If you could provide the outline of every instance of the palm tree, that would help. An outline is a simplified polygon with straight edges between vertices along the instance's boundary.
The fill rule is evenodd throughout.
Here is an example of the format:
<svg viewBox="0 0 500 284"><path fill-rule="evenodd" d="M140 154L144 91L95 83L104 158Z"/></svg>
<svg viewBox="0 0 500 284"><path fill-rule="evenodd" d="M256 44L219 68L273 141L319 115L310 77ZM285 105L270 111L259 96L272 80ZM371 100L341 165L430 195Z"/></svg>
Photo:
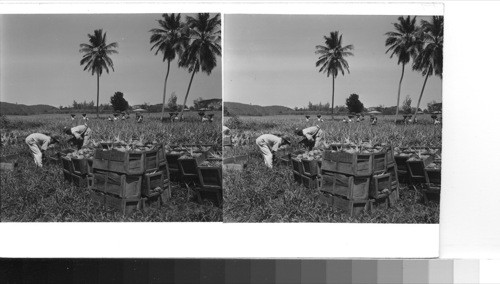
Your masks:
<svg viewBox="0 0 500 284"><path fill-rule="evenodd" d="M414 62L413 69L421 71L425 77L423 85L412 121L416 118L421 100L429 75L436 75L442 79L443 57L443 48L444 26L444 20L443 16L433 16L430 22L423 20L421 22L421 27L420 36L423 43L423 47L419 52Z"/></svg>
<svg viewBox="0 0 500 284"><path fill-rule="evenodd" d="M198 13L197 16L193 17L188 16L186 19L189 30L190 43L182 55L180 59L179 65L188 68L188 71L191 72L191 76L180 116L182 120L184 110L187 100L195 72L203 71L208 75L210 75L212 70L217 66L217 56L221 56L221 32L220 27L221 25L220 14L216 14L212 19L208 13Z"/></svg>
<svg viewBox="0 0 500 284"><path fill-rule="evenodd" d="M410 16L404 17L400 16L398 19L399 23L393 23L395 31L388 32L385 34L387 37L385 45L389 47L386 52L387 53L391 52L390 59L395 55L398 57L398 65L402 63L402 71L398 89L397 101L395 119L397 119L399 111L401 87L405 69L405 65L409 62L411 58L415 58L417 54L419 46L419 42L417 36L418 28L416 25L416 17L410 18Z"/></svg>
<svg viewBox="0 0 500 284"><path fill-rule="evenodd" d="M109 55L118 53L119 52L113 48L118 48L118 44L115 42L106 45L106 33L103 34L102 29L94 30L94 35L88 34L90 44L86 44L84 43L80 44L80 48L79 52L84 53L83 57L80 61L80 65L85 65L84 71L88 71L92 73L92 75L97 72L97 117L99 117L99 78L102 74L103 68L109 74L109 70L108 65L114 71L113 63Z"/></svg>
<svg viewBox="0 0 500 284"><path fill-rule="evenodd" d="M165 108L166 92L167 81L169 74L171 61L175 59L176 55L180 55L185 47L188 39L185 33L183 22L182 24L180 14L175 15L174 13L170 14L162 14L163 19L156 20L161 27L149 30L152 34L150 38L150 42L152 44L151 50L156 49L155 56L161 51L163 54L163 61L167 61L167 72L164 80L163 97L161 121L162 119L163 121Z"/></svg>
<svg viewBox="0 0 500 284"><path fill-rule="evenodd" d="M332 117L333 119L334 99L335 79L340 71L344 76L344 68L350 74L348 62L343 58L349 56L353 56L353 53L349 51L354 49L353 45L342 46L342 35L339 36L338 30L330 33L330 37L324 35L325 42L325 46L320 45L316 46L316 51L315 53L320 55L319 59L316 63L316 67L321 66L319 72L326 72L328 76L332 75Z"/></svg>

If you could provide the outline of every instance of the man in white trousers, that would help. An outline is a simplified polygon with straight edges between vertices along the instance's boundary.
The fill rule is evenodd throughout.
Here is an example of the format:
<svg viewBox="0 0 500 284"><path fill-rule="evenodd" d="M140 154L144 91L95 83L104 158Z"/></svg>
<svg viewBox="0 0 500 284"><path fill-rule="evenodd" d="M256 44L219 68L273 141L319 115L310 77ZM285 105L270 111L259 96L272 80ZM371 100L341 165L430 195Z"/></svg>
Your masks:
<svg viewBox="0 0 500 284"><path fill-rule="evenodd" d="M260 151L264 158L265 164L268 168L272 168L273 164L273 156L276 151L282 146L290 144L290 140L285 137L280 137L275 135L269 134L263 134L256 139L256 143Z"/></svg>
<svg viewBox="0 0 500 284"><path fill-rule="evenodd" d="M48 135L40 133L33 133L28 136L25 141L29 147L34 158L35 163L38 167L42 168L42 160L43 154L52 144L59 143L59 140L57 136Z"/></svg>

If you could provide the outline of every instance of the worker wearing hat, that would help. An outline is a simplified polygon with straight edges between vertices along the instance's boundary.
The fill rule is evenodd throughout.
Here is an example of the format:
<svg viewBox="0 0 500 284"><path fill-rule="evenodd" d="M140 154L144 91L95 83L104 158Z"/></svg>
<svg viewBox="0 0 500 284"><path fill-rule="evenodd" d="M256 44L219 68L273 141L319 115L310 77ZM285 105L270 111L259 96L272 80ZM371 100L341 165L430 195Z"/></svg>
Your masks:
<svg viewBox="0 0 500 284"><path fill-rule="evenodd" d="M264 158L265 164L268 168L272 168L273 156L276 151L282 146L290 144L290 139L286 137L282 137L271 134L263 134L256 139L256 143L260 151Z"/></svg>
<svg viewBox="0 0 500 284"><path fill-rule="evenodd" d="M38 167L42 167L42 161L43 153L51 146L56 143L59 143L61 137L55 135L38 133L33 133L28 136L25 141L29 147L34 158L35 163Z"/></svg>
<svg viewBox="0 0 500 284"><path fill-rule="evenodd" d="M324 138L324 133L317 124L316 126L312 126L304 129L296 129L295 132L296 135L305 137L305 139L301 142L305 144L305 146L309 148L309 150L312 150L312 148L319 147L323 144L324 146L325 136Z"/></svg>
<svg viewBox="0 0 500 284"><path fill-rule="evenodd" d="M78 148L79 149L89 144L91 137L92 131L88 126L84 125L81 125L70 128L68 127L63 127L63 132L68 135L72 135L73 136L70 140L74 141Z"/></svg>

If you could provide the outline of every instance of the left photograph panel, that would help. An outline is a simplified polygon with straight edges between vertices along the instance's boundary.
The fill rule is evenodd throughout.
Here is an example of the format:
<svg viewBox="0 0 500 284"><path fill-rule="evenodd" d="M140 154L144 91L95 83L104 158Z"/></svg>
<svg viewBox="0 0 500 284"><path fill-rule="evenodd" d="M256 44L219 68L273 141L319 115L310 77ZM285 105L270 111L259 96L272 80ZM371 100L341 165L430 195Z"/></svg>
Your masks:
<svg viewBox="0 0 500 284"><path fill-rule="evenodd" d="M222 128L221 15L214 13L105 14L0 15L0 157L1 161L0 222L222 222L222 173L221 168Z"/></svg>

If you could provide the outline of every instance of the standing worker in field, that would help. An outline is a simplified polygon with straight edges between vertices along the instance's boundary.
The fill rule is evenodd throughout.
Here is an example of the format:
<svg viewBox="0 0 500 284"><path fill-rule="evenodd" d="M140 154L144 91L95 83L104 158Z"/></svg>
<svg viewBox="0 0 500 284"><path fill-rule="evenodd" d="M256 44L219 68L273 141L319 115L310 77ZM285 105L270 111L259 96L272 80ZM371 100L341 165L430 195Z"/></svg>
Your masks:
<svg viewBox="0 0 500 284"><path fill-rule="evenodd" d="M38 167L42 167L42 161L43 153L51 146L56 143L59 143L59 137L48 134L37 133L33 133L28 136L25 141L29 147L34 158L35 163Z"/></svg>
<svg viewBox="0 0 500 284"><path fill-rule="evenodd" d="M280 137L275 135L269 134L263 134L256 139L256 143L260 151L264 158L265 164L268 168L272 168L273 158L274 153L282 146L290 144L290 140L285 137Z"/></svg>
<svg viewBox="0 0 500 284"><path fill-rule="evenodd" d="M312 126L301 130L302 129L296 129L296 132L295 130L296 135L305 137L306 138L302 141L309 150L311 150L316 147L316 148L322 146L320 145L324 145L325 137L324 138L324 133L317 124L316 126Z"/></svg>
<svg viewBox="0 0 500 284"><path fill-rule="evenodd" d="M77 145L78 149L80 149L84 146L88 145L91 138L92 130L86 125L81 125L74 127L70 128L66 127L63 128L63 132L68 135L72 135L73 137L69 140L72 140L76 142L75 144Z"/></svg>

